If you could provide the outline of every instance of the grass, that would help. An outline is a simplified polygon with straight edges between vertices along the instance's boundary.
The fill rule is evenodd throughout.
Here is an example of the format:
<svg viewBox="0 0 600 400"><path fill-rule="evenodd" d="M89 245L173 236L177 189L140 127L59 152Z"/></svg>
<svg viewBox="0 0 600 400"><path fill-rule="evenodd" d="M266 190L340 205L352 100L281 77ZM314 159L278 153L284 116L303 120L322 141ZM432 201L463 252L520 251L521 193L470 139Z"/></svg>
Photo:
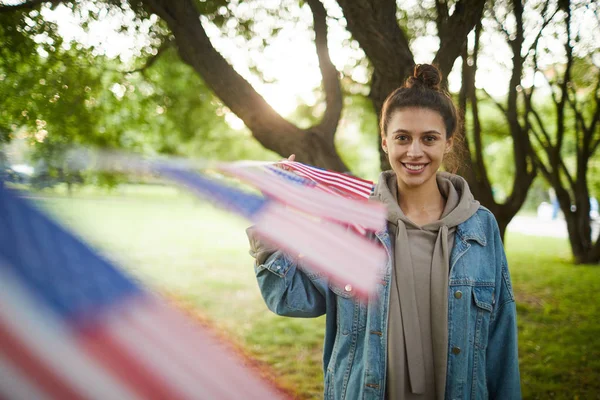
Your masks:
<svg viewBox="0 0 600 400"><path fill-rule="evenodd" d="M507 239L507 250L517 302L519 333L520 359L524 397L531 399L600 399L600 323L598 319L600 312L600 266L575 266L570 263L570 251L567 240L510 235Z"/></svg>
<svg viewBox="0 0 600 400"><path fill-rule="evenodd" d="M253 357L271 367L278 383L295 392L300 399L322 398L321 355L324 319L294 319L275 316L266 309L257 287L244 231L248 223L177 191L158 187L131 187L120 188L116 195L92 190L77 193L72 199L48 194L35 201L120 264L137 279L154 289L175 297L209 320L235 343L240 344ZM600 269L596 266L574 266L569 263L570 252L566 240L508 234L507 250L517 301L519 324L521 369L524 397L528 399L600 399L600 323L596 320L600 314Z"/></svg>

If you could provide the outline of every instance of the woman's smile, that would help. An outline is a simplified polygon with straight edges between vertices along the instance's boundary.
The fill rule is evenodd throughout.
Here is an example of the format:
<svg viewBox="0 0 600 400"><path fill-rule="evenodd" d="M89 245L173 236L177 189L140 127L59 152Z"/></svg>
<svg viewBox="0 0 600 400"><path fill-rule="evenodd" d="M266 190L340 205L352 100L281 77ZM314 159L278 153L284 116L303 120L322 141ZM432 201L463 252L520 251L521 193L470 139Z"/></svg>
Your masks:
<svg viewBox="0 0 600 400"><path fill-rule="evenodd" d="M409 174L419 174L423 172L425 168L430 163L401 163L404 168L406 169Z"/></svg>

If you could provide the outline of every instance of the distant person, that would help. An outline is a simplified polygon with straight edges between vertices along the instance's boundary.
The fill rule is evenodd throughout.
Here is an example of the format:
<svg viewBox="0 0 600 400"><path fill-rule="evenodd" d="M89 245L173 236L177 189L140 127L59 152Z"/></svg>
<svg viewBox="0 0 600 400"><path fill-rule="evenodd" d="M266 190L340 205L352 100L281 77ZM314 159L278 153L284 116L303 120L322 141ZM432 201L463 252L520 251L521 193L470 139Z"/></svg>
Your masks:
<svg viewBox="0 0 600 400"><path fill-rule="evenodd" d="M590 197L590 218L594 220L599 218L599 205L598 200L594 197Z"/></svg>
<svg viewBox="0 0 600 400"><path fill-rule="evenodd" d="M426 64L416 66L412 77L386 98L381 115L381 143L393 169L381 173L371 199L387 205L387 229L371 235L391 256L386 263L384 279L368 301L355 298L351 285L337 286L306 268L302 261L260 241L250 227L248 231L259 286L268 307L276 314L297 317L315 317L326 314L326 329L324 347L324 397L328 399L521 399L517 346L516 307L500 233L494 216L474 199L466 181L459 176L439 171L443 161L450 153L460 124L458 112L449 95L440 88L441 76L436 67Z"/></svg>
<svg viewBox="0 0 600 400"><path fill-rule="evenodd" d="M550 200L552 206L552 210L551 219L554 220L557 218L559 210L560 210L560 205L557 198L554 188L550 188L548 191Z"/></svg>

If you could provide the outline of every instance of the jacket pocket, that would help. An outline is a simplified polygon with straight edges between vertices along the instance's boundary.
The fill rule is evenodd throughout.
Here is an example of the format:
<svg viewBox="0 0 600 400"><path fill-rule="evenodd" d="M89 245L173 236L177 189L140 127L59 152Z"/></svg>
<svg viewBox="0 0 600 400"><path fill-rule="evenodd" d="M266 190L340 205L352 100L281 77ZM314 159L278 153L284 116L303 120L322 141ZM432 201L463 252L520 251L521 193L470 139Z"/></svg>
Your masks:
<svg viewBox="0 0 600 400"><path fill-rule="evenodd" d="M365 329L366 323L366 304L355 296L356 294L355 290L349 285L340 285L330 282L329 285L330 290L336 294L337 310L337 318L338 330L343 335L348 335L355 331L361 331Z"/></svg>
<svg viewBox="0 0 600 400"><path fill-rule="evenodd" d="M488 395L486 383L487 379L486 375L487 349L491 314L495 303L495 290L494 286L473 286L473 300L477 311L476 316L474 339L473 358L473 365L471 388L471 398L476 399L487 399Z"/></svg>
<svg viewBox="0 0 600 400"><path fill-rule="evenodd" d="M477 310L474 341L475 346L481 349L485 349L487 347L489 331L490 318L495 302L495 290L494 286L473 286L473 300Z"/></svg>

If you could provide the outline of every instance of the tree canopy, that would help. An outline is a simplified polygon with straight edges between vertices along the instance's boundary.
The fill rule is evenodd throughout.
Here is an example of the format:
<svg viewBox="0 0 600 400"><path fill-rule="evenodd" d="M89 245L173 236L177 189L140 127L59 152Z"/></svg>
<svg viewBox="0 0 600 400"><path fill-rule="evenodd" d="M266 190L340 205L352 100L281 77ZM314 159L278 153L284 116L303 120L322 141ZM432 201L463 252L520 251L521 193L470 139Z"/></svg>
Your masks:
<svg viewBox="0 0 600 400"><path fill-rule="evenodd" d="M57 152L68 143L86 143L171 154L211 154L218 150L226 158L243 157L249 146L265 148L264 157L273 158L295 153L300 161L340 171L349 171L348 161L357 160L357 155L340 157L340 150L347 151L349 144L338 138L347 127L344 117L361 126L360 147L368 143L378 150L381 169L389 167L381 146L376 122L385 97L405 80L415 64L415 52L426 38L434 39L438 47L431 51L431 60L447 78L453 72L461 84L455 98L465 116L464 143L460 173L467 178L476 197L496 215L502 232L524 203L538 173L559 193L577 259L600 260L600 245L592 246L587 216L590 173L598 166L594 157L600 140L598 102L599 6L591 0L494 0L430 1L407 7L394 0L285 0L272 5L256 0L131 0L79 1L61 0L0 3L1 34L5 43L0 68L0 87L6 107L1 110L0 129L4 141L19 135L17 126L29 127L20 133L33 142L43 142L39 152ZM237 53L257 54L268 51L271 40L292 27L304 27L310 31L321 78L315 104L301 104L293 115L281 116L255 86L272 78L259 57L248 57L247 71L240 71L218 45L218 35L234 44ZM79 15L84 27L109 16L122 15L122 31L146 38L134 63L124 63L100 54L93 48L66 42L44 16L43 9L66 6ZM488 94L480 77L485 59L504 66L506 95ZM490 145L502 142L504 170L512 176L503 178L502 190L498 190L498 167L490 165ZM336 65L332 59L332 45L352 50L346 65ZM231 117L233 112L249 130L237 130L214 115ZM332 43L330 32L341 27L347 34L341 43ZM48 134L48 125L61 134Z"/></svg>

